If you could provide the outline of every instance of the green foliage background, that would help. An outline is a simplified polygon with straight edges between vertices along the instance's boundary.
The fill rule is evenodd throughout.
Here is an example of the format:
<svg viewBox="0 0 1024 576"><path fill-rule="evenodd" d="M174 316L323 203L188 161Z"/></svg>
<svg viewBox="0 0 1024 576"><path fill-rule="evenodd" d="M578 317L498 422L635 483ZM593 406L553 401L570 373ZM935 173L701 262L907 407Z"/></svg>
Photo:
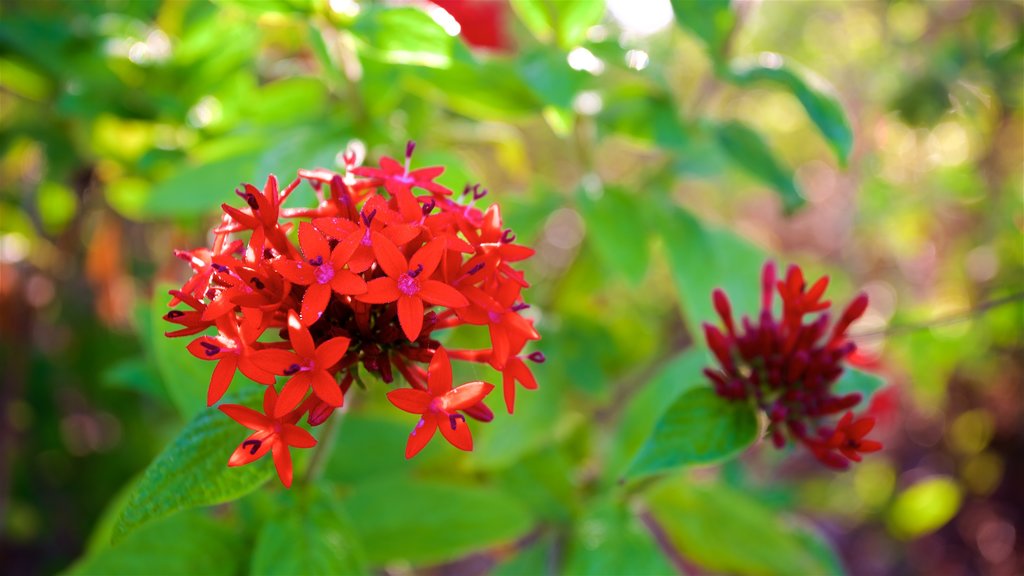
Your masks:
<svg viewBox="0 0 1024 576"><path fill-rule="evenodd" d="M1024 571L1023 486L1024 306L1022 91L1024 87L1024 10L1019 3L864 3L672 1L661 30L647 35L630 28L623 2L534 0L490 3L513 40L498 54L475 51L418 6L319 0L3 1L0 10L0 362L4 368L0 435L0 560L15 573L358 573L390 568L473 574L619 574L706 570L745 574ZM318 480L285 493L268 483L270 467L222 468L238 430L202 403L211 368L162 335L166 287L187 272L170 250L202 245L218 208L240 181L261 183L269 172L289 180L298 168L338 168L338 154L357 142L372 164L381 154L399 155L407 139L417 140L416 166L446 164L442 184L484 183L520 239L539 251L527 270L547 363L536 369L540 390L520 393L515 414L473 428L478 444L471 455L432 445L410 463L402 455L409 422L383 402L384 384L372 384L342 421ZM890 382L872 405L886 449L845 475L828 472L800 454L753 445L755 415L717 404L699 371L710 360L700 342L700 323L712 318L710 291L722 286L743 312L756 308L761 263L770 256L832 277L831 299L840 305L864 288L873 306L856 329L867 367ZM880 381L853 371L842 385L871 393ZM488 369L468 368L459 377L497 381ZM452 342L471 345L479 335L459 333Z"/></svg>

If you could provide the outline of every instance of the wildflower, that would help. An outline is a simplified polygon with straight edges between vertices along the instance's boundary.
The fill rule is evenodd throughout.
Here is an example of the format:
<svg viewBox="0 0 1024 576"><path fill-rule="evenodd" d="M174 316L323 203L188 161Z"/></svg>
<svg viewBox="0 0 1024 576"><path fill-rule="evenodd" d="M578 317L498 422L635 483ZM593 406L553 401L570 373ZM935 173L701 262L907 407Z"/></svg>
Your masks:
<svg viewBox="0 0 1024 576"><path fill-rule="evenodd" d="M472 437L464 416L457 413L480 403L495 386L478 380L452 388L452 369L448 355L444 348L438 348L431 361L427 375L427 389L402 388L391 391L387 396L389 401L401 410L422 416L409 436L406 448L406 458L412 458L428 443L438 429L449 443L465 452L473 449Z"/></svg>
<svg viewBox="0 0 1024 576"><path fill-rule="evenodd" d="M863 438L874 424L873 418L862 418L851 424L852 414L848 412L834 428L819 427L823 420L853 407L862 400L859 393L837 395L832 388L844 370L843 363L855 350L855 345L846 339L846 329L867 310L867 297L861 294L852 301L829 332L829 302L821 300L827 287L828 277L821 278L808 289L801 270L795 266L790 267L784 279L776 281L774 264L768 262L762 272L762 307L756 324L745 316L737 326L727 295L721 290L714 290L713 303L725 330L710 324L704 326L706 340L720 367L704 370L720 396L731 400L752 402L766 413L770 422L769 431L774 444L781 448L789 438L804 444L822 463L835 468L845 468L850 460L860 461L859 453L881 449L881 444ZM781 319L774 315L772 305L776 290L782 299Z"/></svg>
<svg viewBox="0 0 1024 576"><path fill-rule="evenodd" d="M490 422L494 415L483 399L494 386L475 382L451 390L451 360L486 363L502 372L506 405L511 413L517 384L531 390L538 385L526 361L544 361L541 352L522 353L527 342L540 339L531 319L523 317L522 290L529 286L517 263L533 254L532 249L515 243L515 234L503 226L497 204L482 212L474 204L488 193L478 185L468 186L461 198L433 180L443 173L444 167L410 169L415 143L408 143L404 165L385 157L380 168L357 167L353 155L345 154L345 175L322 169L298 171L298 177L282 189L273 175L261 189L246 183L236 191L242 206L225 205L210 247L176 252L192 269L181 290L172 290L171 310L164 319L177 326L167 336L198 335L187 347L195 357L217 362L208 390L208 404L217 403L235 380L235 371L267 388L263 415L258 418L243 410L223 406L226 413L258 432L232 456L231 465L246 464L271 449L283 483L291 483L289 447L312 445L294 424L304 417L309 426L319 426L333 416L355 381L362 384L367 373L389 385L402 378L410 387L394 391L398 403L423 409L423 428L429 420L434 427L413 435L410 456L422 447L440 424L449 441L463 450L473 446L464 418ZM441 332L472 324L489 326L491 346L478 350L443 349L437 337ZM304 181L313 187L317 200L314 206L285 207L285 202Z"/></svg>
<svg viewBox="0 0 1024 576"><path fill-rule="evenodd" d="M221 405L219 409L240 424L255 431L239 445L229 458L228 465L232 467L251 463L263 457L267 452L271 452L278 475L283 485L290 488L293 478L293 472L289 447L310 448L316 445L316 440L309 432L295 425L299 417L298 412L272 417L268 415L275 413L278 397L273 387L268 387L264 394L263 414L244 406L228 404Z"/></svg>

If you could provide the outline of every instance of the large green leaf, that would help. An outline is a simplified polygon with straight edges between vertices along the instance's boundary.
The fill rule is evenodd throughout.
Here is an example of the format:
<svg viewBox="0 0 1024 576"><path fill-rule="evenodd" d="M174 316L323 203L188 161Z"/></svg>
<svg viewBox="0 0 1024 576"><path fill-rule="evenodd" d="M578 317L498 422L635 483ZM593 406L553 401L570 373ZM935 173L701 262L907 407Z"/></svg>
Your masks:
<svg viewBox="0 0 1024 576"><path fill-rule="evenodd" d="M763 252L728 230L707 225L683 208L666 204L659 212L658 228L664 241L671 273L677 289L688 329L692 335L702 335L701 322L717 322L712 300L712 293L715 288L722 288L729 295L736 316L754 313L760 300L760 273L766 257Z"/></svg>
<svg viewBox="0 0 1024 576"><path fill-rule="evenodd" d="M324 575L339 574L352 575L368 573L362 546L336 495L324 487L314 487L308 490L296 488L285 495L278 515L263 525L257 538L252 560L252 572L261 575Z"/></svg>
<svg viewBox="0 0 1024 576"><path fill-rule="evenodd" d="M353 30L366 46L372 56L389 63L444 68L450 66L454 39L423 10L411 7L386 8L378 6L374 6L360 14Z"/></svg>
<svg viewBox="0 0 1024 576"><path fill-rule="evenodd" d="M437 563L514 540L530 530L533 521L517 500L502 492L491 488L403 479L387 479L357 486L345 501L346 507L365 544L370 565L377 566L394 561L406 561L417 565Z"/></svg>
<svg viewBox="0 0 1024 576"><path fill-rule="evenodd" d="M789 523L749 495L719 484L695 485L680 477L657 484L646 496L650 512L682 555L710 571L718 573L763 575L770 574L832 574L834 567L833 555L822 553L820 540L808 537L803 528Z"/></svg>
<svg viewBox="0 0 1024 576"><path fill-rule="evenodd" d="M558 45L565 49L570 49L583 41L589 28L601 21L605 11L605 2L596 0L512 0L511 4L513 9L532 34L539 40L543 42L557 41Z"/></svg>
<svg viewBox="0 0 1024 576"><path fill-rule="evenodd" d="M171 309L166 305L170 298L167 291L181 287L169 284L159 284L156 289L149 308L148 328L149 348L168 395L174 405L185 420L192 418L206 406L207 391L216 362L200 360L189 353L186 347L191 338L167 338L164 332L176 329L178 325L167 322L162 318ZM182 262L183 267L188 265Z"/></svg>
<svg viewBox="0 0 1024 576"><path fill-rule="evenodd" d="M489 121L519 119L538 113L544 104L523 80L512 63L497 59L480 62L470 55L466 54L454 61L450 67L443 69L419 69L416 75L406 79L410 84L410 90L432 96L442 104L459 113L476 119Z"/></svg>
<svg viewBox="0 0 1024 576"><path fill-rule="evenodd" d="M730 8L730 0L671 0L671 2L677 23L697 36L702 40L708 49L713 60L718 61L725 56L724 51L729 38L736 23L736 16Z"/></svg>
<svg viewBox="0 0 1024 576"><path fill-rule="evenodd" d="M717 463L741 452L755 441L758 431L757 415L749 403L729 401L720 397L710 387L704 386L690 390L678 397L671 405L655 426L651 435L640 450L626 474L631 477L653 474L683 465L703 465Z"/></svg>
<svg viewBox="0 0 1024 576"><path fill-rule="evenodd" d="M155 219L160 218L197 216L211 214L224 202L232 201L234 197L233 191L255 171L262 152L249 152L199 165L183 165L175 174L153 186L140 211L140 217Z"/></svg>
<svg viewBox="0 0 1024 576"><path fill-rule="evenodd" d="M808 115L828 142L842 165L846 164L853 145L853 136L852 129L834 88L820 76L792 62L784 60L780 55L768 54L754 60L747 60L733 63L729 71L729 78L740 85L747 85L761 82L775 84L788 90L801 102Z"/></svg>
<svg viewBox="0 0 1024 576"><path fill-rule="evenodd" d="M226 461L248 431L218 410L210 408L205 410L189 423L176 438L145 471L128 504L122 512L114 533L114 541L119 540L146 523L181 510L230 501L250 492L266 482L273 473L269 458L239 468L229 468ZM225 403L257 404L262 397L263 387L251 386L226 398Z"/></svg>
<svg viewBox="0 0 1024 576"><path fill-rule="evenodd" d="M614 500L605 500L593 507L577 524L570 546L565 573L583 576L597 576L623 574L633 574L652 575L677 573L654 541L650 532L634 515L624 503Z"/></svg>
<svg viewBox="0 0 1024 576"><path fill-rule="evenodd" d="M647 274L649 255L647 236L645 231L650 229L642 209L648 205L633 195L619 188L608 187L597 199L582 190L577 195L580 209L585 220L587 238L603 261L607 270L613 273L622 275L635 285L639 284Z"/></svg>
<svg viewBox="0 0 1024 576"><path fill-rule="evenodd" d="M736 165L751 175L772 187L781 198L785 212L791 213L806 203L797 186L791 169L783 165L770 148L766 141L756 132L742 123L731 121L716 125L715 134L719 145Z"/></svg>
<svg viewBox="0 0 1024 576"><path fill-rule="evenodd" d="M213 576L237 574L240 568L240 559L244 557L242 534L210 519L198 511L191 511L175 515L148 525L130 535L116 546L100 548L72 567L68 574L75 576L94 575L98 576L173 575L190 576L200 574Z"/></svg>

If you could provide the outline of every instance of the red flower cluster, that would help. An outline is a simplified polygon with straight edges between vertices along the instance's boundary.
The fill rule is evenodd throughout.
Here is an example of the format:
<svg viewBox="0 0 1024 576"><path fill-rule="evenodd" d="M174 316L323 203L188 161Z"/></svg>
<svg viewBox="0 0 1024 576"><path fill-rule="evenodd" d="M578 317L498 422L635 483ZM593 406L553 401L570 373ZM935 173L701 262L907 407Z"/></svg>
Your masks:
<svg viewBox="0 0 1024 576"><path fill-rule="evenodd" d="M423 415L408 441L406 456L413 457L440 428L444 437L461 450L472 450L472 439L463 414L487 422L494 416L483 400L494 386L476 381L453 389L450 359L487 363L503 374L506 408L513 413L516 382L531 390L537 386L526 360L544 362L544 354L522 352L528 341L540 339L531 320L524 318L521 291L529 285L514 264L531 256L534 250L514 243L515 235L503 227L498 205L482 210L474 206L488 191L467 185L460 198L433 180L444 171L443 166L409 170L415 143L408 143L404 164L384 156L380 168L356 167L353 155L346 155L346 175L323 170L300 170L297 178L282 190L272 175L262 190L248 184L236 192L246 203L241 209L224 204L222 222L214 231L213 247L176 253L194 269L192 277L172 295L171 307L183 303L189 308L171 310L164 319L182 327L167 336L201 335L187 346L194 357L217 362L208 391L209 406L221 400L237 372L267 387L262 413L234 404L219 407L229 416L255 432L232 455L228 465L246 464L271 451L282 483L290 486L292 475L289 448L315 445L312 435L295 425L305 414L308 425L319 426L340 406L361 369L391 384L396 370L412 388L392 390L387 396L399 409ZM444 350L434 332L466 324L488 327L492 347L480 350ZM283 203L304 179L317 191L316 208L283 208ZM278 376L286 378L278 390Z"/></svg>
<svg viewBox="0 0 1024 576"><path fill-rule="evenodd" d="M802 443L824 464L837 469L846 469L851 461L861 461L860 453L879 451L881 444L864 438L874 425L874 418L864 416L856 420L848 411L833 428L823 426L822 420L852 408L860 402L861 394L836 395L832 389L843 370L843 362L855 349L855 345L846 339L846 332L851 323L864 314L868 301L866 295L860 294L847 306L836 323L829 329L829 301L820 301L828 284L828 277L822 277L808 289L801 270L795 266L790 267L785 278L777 282L774 264L769 262L763 269L761 314L757 325L747 316L736 326L728 298L722 290L716 290L713 295L714 307L724 323L725 332L709 324L704 325L706 340L720 365L719 369L704 369L719 395L728 399L752 401L768 415L770 433L775 447L783 447L787 436ZM778 319L772 312L773 296L777 290L782 300L782 316ZM821 312L806 321L805 316Z"/></svg>

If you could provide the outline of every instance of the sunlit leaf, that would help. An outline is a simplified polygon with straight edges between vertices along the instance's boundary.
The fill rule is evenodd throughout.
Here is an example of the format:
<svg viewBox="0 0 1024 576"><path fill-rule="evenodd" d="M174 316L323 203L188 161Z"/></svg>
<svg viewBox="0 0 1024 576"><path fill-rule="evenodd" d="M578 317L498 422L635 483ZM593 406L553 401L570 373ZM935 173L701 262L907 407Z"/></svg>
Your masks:
<svg viewBox="0 0 1024 576"><path fill-rule="evenodd" d="M713 60L718 60L725 56L723 52L736 22L736 15L730 8L730 0L671 0L676 22L682 27L688 30L700 38L708 49Z"/></svg>
<svg viewBox="0 0 1024 576"><path fill-rule="evenodd" d="M775 54L765 54L758 59L737 62L730 67L729 76L733 81L740 85L763 83L775 84L786 89L800 101L809 116L835 153L841 165L845 165L853 146L853 136L852 129L834 88L821 77L802 67Z"/></svg>
<svg viewBox="0 0 1024 576"><path fill-rule="evenodd" d="M832 555L822 553L820 540L803 535L804 529L789 522L751 496L719 484L693 485L683 478L672 478L657 485L646 496L650 512L683 556L709 571L717 573L763 575L818 574L832 574L831 569L834 565Z"/></svg>
<svg viewBox="0 0 1024 576"><path fill-rule="evenodd" d="M679 396L662 416L655 426L651 435L642 447L630 467L627 476L636 477L660 472L681 466L714 464L740 453L756 440L758 429L757 416L752 406L745 402L730 401L717 395L710 386L695 388Z"/></svg>
<svg viewBox="0 0 1024 576"><path fill-rule="evenodd" d="M718 143L736 165L751 175L772 187L782 200L784 211L791 213L802 206L806 201L798 189L791 169L783 165L762 137L756 132L742 123L730 121L718 125L715 130Z"/></svg>
<svg viewBox="0 0 1024 576"><path fill-rule="evenodd" d="M352 31L360 38L374 57L389 63L441 68L451 65L452 47L455 40L423 10L411 7L386 8L374 6L360 14Z"/></svg>
<svg viewBox="0 0 1024 576"><path fill-rule="evenodd" d="M227 466L228 458L246 434L246 430L218 410L210 408L200 413L155 460L147 469L140 480L128 504L122 512L114 533L115 543L147 523L181 510L230 501L248 493L265 483L273 473L269 458L241 467L231 468ZM232 394L224 402L254 405L262 398L262 388L254 386Z"/></svg>
<svg viewBox="0 0 1024 576"><path fill-rule="evenodd" d="M490 547L510 542L530 531L532 520L516 499L495 489L450 483L389 479L358 485L346 498L345 505L365 544L370 564L376 566L393 561L406 561L416 565L438 563Z"/></svg>
<svg viewBox="0 0 1024 576"><path fill-rule="evenodd" d="M542 42L556 41L562 48L569 49L581 43L590 27L600 22L605 12L605 5L603 1L580 0L512 0L511 4L513 9L532 34Z"/></svg>
<svg viewBox="0 0 1024 576"><path fill-rule="evenodd" d="M897 495L888 516L888 525L891 532L902 539L912 539L936 531L950 521L960 508L961 494L958 484L950 477L936 476L919 481Z"/></svg>
<svg viewBox="0 0 1024 576"><path fill-rule="evenodd" d="M255 173L262 152L246 153L199 165L184 165L170 177L154 185L145 201L144 207L141 212L146 218L162 218L207 215L214 213L222 203L233 201L233 190Z"/></svg>

